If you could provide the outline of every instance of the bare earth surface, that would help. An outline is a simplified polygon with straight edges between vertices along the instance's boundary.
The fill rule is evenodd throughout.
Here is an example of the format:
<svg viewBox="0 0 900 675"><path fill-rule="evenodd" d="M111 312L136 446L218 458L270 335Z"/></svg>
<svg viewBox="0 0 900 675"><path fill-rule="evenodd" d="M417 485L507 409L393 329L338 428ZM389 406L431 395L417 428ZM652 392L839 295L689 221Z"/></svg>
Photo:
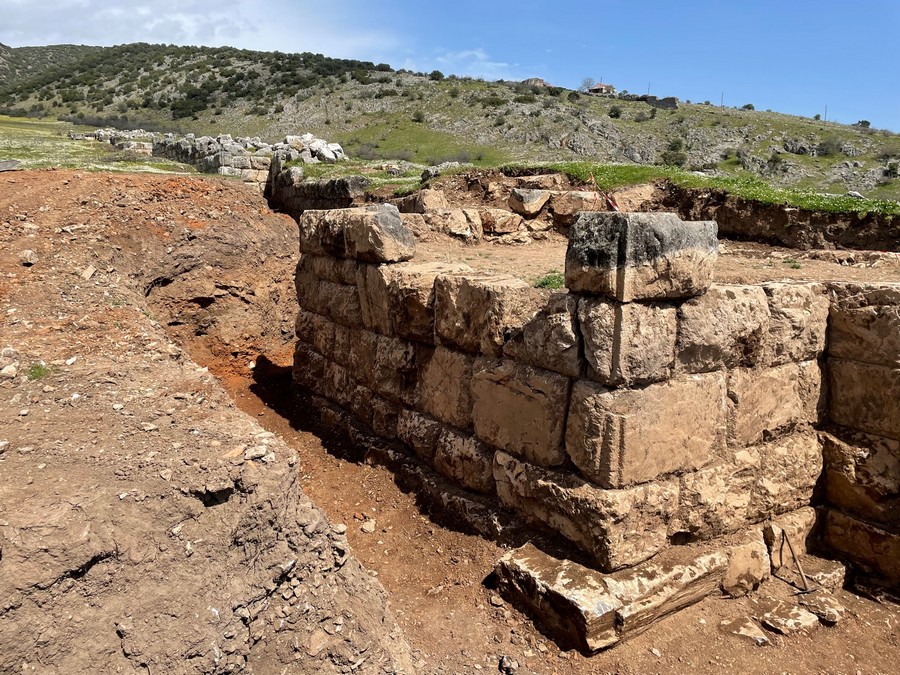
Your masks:
<svg viewBox="0 0 900 675"><path fill-rule="evenodd" d="M722 619L748 616L749 600L710 598L591 660L559 649L483 584L504 549L494 543L433 523L383 468L355 461L363 452L317 436L304 410L292 407L288 389L294 304L291 276L297 253L295 224L239 185L210 179L47 172L13 172L0 177L0 349L10 346L19 365L17 376L0 382L0 672L141 673L222 672L233 662L260 673L369 672L492 673L504 655L518 663L518 673L773 672L893 673L900 658L900 609L842 592L849 614L838 626L782 638L763 648L718 631ZM900 280L900 267L893 256L856 257L847 265L755 245L726 242L717 279L732 283L790 278ZM420 260L449 258L479 269L512 272L530 280L563 268L565 238L553 234L528 246L466 245L435 236L421 243ZM762 596L791 593L792 588L774 579L760 589ZM19 256L33 250L37 262L26 267ZM249 459L259 447L274 457ZM330 526L306 497L326 512Z"/></svg>

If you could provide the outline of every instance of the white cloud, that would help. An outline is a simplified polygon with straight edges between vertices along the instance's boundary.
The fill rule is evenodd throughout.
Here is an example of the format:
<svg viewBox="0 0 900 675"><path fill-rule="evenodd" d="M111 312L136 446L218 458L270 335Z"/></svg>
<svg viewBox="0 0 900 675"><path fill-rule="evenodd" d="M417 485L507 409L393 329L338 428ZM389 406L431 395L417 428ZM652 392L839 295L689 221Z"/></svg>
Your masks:
<svg viewBox="0 0 900 675"><path fill-rule="evenodd" d="M421 71L440 70L446 74L454 74L464 76L480 77L489 80L519 80L534 76L534 73L526 72L520 64L496 60L485 50L481 47L458 51L439 51L430 58L420 59L408 58L403 66L409 70Z"/></svg>
<svg viewBox="0 0 900 675"><path fill-rule="evenodd" d="M135 42L219 46L226 45L257 50L293 52L312 51L334 57L386 60L399 41L389 31L369 26L354 26L347 3L333 0L324 8L323 3L283 0L142 0L135 2L120 0L0 0L0 42L11 46L44 45L70 43L106 46Z"/></svg>

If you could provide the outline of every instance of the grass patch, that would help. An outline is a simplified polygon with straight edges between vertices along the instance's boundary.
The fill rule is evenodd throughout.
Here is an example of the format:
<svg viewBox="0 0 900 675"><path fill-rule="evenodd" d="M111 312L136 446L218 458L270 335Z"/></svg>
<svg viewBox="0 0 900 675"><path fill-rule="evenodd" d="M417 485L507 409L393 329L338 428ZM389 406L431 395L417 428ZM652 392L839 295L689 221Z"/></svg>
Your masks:
<svg viewBox="0 0 900 675"><path fill-rule="evenodd" d="M564 274L556 270L551 270L545 275L537 279L533 283L534 288L548 289L559 289L564 288L565 284Z"/></svg>
<svg viewBox="0 0 900 675"><path fill-rule="evenodd" d="M42 363L35 362L30 365L26 373L27 376L30 381L35 381L41 379L50 374L51 369Z"/></svg>

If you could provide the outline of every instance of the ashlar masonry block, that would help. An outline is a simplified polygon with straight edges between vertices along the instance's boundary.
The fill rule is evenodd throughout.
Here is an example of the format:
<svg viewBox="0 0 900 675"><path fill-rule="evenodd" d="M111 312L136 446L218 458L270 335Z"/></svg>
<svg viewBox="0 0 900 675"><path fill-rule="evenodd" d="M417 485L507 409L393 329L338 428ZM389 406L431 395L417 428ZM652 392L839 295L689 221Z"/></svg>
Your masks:
<svg viewBox="0 0 900 675"><path fill-rule="evenodd" d="M498 451L495 456L493 472L501 502L527 520L543 525L567 538L592 557L603 571L613 571L647 560L667 546L669 525L676 518L678 506L678 480L659 481L621 490L601 489L569 473L555 472L522 462L511 455Z"/></svg>
<svg viewBox="0 0 900 675"><path fill-rule="evenodd" d="M659 213L583 212L579 214L570 234L566 260L566 285L571 291L589 294L600 294L623 302L644 299L687 298L697 296L707 291L711 283L718 247L716 222L710 221L684 223L673 213Z"/></svg>
<svg viewBox="0 0 900 675"><path fill-rule="evenodd" d="M505 360L493 367L475 372L472 382L474 428L477 436L483 441L540 466L553 466L563 464L566 460L563 438L570 385L570 379L558 374Z"/></svg>
<svg viewBox="0 0 900 675"><path fill-rule="evenodd" d="M582 298L579 302L579 321L584 340L584 353L589 366L588 376L606 385L612 386L660 381L666 379L671 375L674 363L677 326L677 313L675 307L656 303L620 303L597 298Z"/></svg>
<svg viewBox="0 0 900 675"><path fill-rule="evenodd" d="M609 390L586 381L578 381L573 388L566 435L566 451L582 474L602 487L617 488L654 480L669 473L699 469L722 455L725 447L725 380L721 373L687 376L637 389Z"/></svg>

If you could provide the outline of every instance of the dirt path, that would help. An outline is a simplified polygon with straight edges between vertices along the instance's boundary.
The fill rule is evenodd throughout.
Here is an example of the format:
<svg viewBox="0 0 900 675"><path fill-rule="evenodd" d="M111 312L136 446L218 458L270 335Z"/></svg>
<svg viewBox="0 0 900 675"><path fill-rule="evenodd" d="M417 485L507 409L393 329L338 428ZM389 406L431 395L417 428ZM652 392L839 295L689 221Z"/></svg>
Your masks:
<svg viewBox="0 0 900 675"><path fill-rule="evenodd" d="M231 535L258 498L231 489L240 497L209 509L197 495L214 503L218 478L251 465L254 475L283 470L258 490L270 495L292 477L347 538L354 555L387 590L392 612L411 647L410 663L424 673L492 673L504 656L518 664L518 673L673 672L893 672L900 653L900 610L843 593L851 615L836 627L780 639L764 649L719 632L720 620L748 615L748 602L712 598L660 623L628 643L590 659L557 649L524 616L499 601L483 582L504 550L497 544L433 523L385 469L356 461L362 451L318 437L303 410L294 409L287 389L293 307L290 276L296 253L293 222L268 213L262 199L233 185L212 180L25 171L0 178L0 347L14 346L25 371L43 359L51 371L44 377L0 381L0 441L9 441L0 454L0 524L29 518L38 523L61 504L74 502L66 483L78 485L79 506L90 496L116 508L87 519L130 530L130 546L119 533L116 546L98 545L64 564L65 588L42 595L49 622L34 609L8 608L12 591L0 580L0 621L17 634L36 635L29 647L36 662L15 661L16 672L49 672L88 656L86 649L73 649L70 662L62 652L78 640L94 641L106 660L80 663L109 663L108 672L148 672L137 664L154 659L152 673L213 670L173 648L186 661L162 661L166 643L181 645L159 619L169 610L186 633L209 628L185 619L191 608L212 606L222 578L237 579L245 562ZM285 640L271 632L248 657L254 672L318 672L324 642L348 634L335 619L317 611ZM375 637L383 658L364 661L355 672L376 672L404 656L389 628L379 633L369 621L380 616L378 593L367 591L358 578L333 576L326 586L330 600L311 607L346 607L354 595L361 634ZM435 243L433 255L450 255L543 273L550 259L561 261L559 239L528 247L463 247L447 241ZM277 462L232 464L222 458L239 445L252 446L263 429L272 432ZM729 279L751 279L752 266L776 254L760 249ZM26 268L19 259L23 250L34 250L38 263ZM131 648L127 635L135 632L156 637ZM835 265L834 271L866 276L873 270ZM142 578L161 581L133 587L149 594L139 598L127 585ZM179 539L170 533L182 518L192 530ZM13 561L4 542L0 572ZM138 562L125 573L122 550ZM789 592L774 581L762 593ZM367 520L374 520L374 532L362 531ZM256 520L263 536L271 525ZM316 589L314 573L303 582Z"/></svg>

